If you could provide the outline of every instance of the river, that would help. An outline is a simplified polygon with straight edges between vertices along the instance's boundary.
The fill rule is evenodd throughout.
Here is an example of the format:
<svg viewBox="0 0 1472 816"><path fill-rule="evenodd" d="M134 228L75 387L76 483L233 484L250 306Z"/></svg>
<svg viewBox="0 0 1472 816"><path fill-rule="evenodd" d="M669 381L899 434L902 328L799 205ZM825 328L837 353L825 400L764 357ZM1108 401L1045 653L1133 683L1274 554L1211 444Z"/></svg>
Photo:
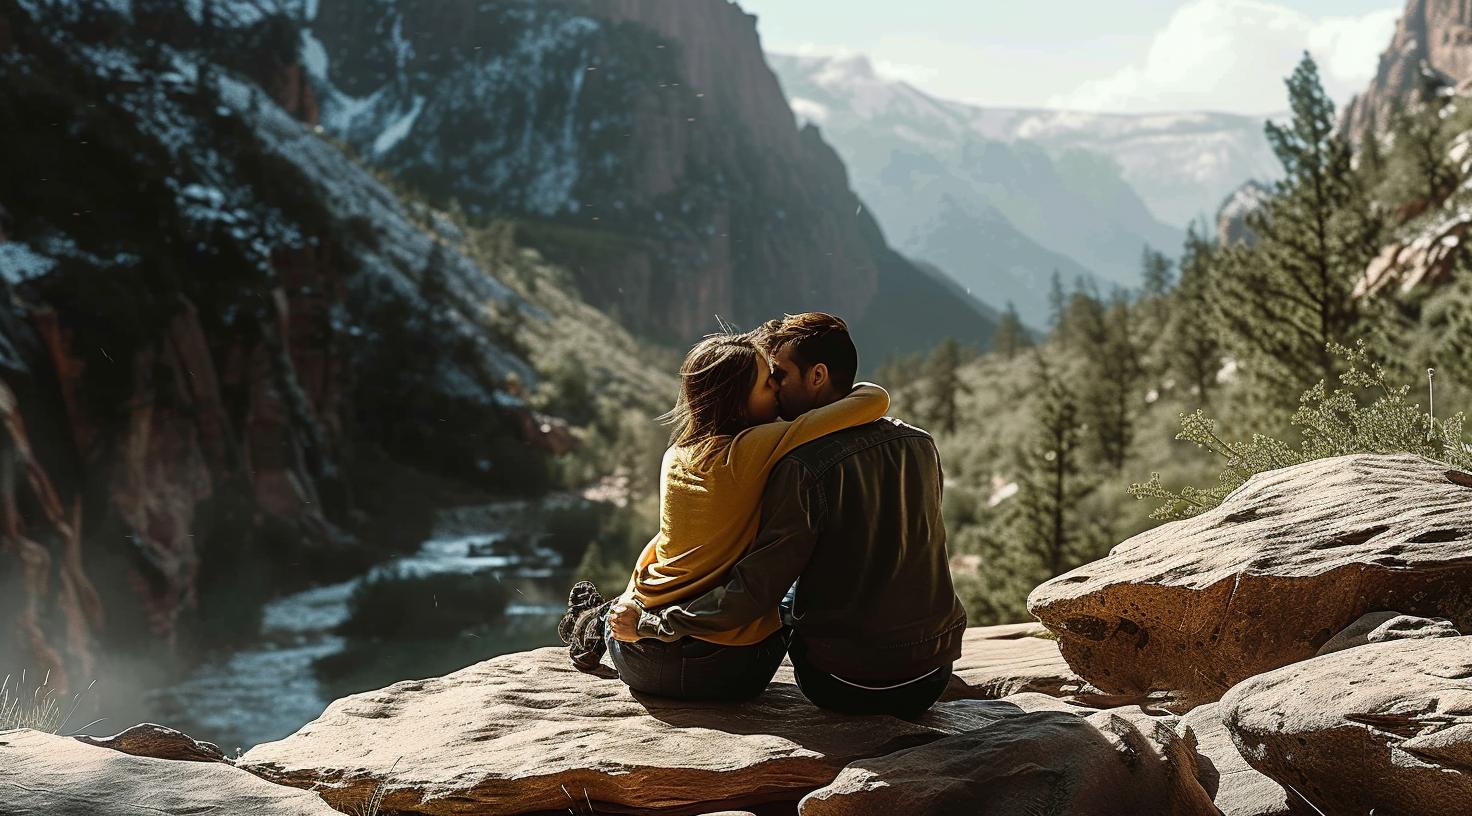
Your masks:
<svg viewBox="0 0 1472 816"><path fill-rule="evenodd" d="M352 580L312 588L274 599L262 610L258 637L240 649L208 657L179 682L151 693L147 702L157 721L221 746L228 753L284 737L320 715L329 702L347 694L378 688L397 681L441 675L500 654L557 644L556 623L562 614L573 571L556 552L539 544L540 534L527 524L534 514L520 501L442 512L432 537L415 552L378 565ZM505 588L505 611L487 610L484 622L453 633L383 639L362 639L345 636L338 630L350 617L353 593L374 576L434 576L448 573L489 578ZM407 604L438 604L437 596L408 597Z"/></svg>

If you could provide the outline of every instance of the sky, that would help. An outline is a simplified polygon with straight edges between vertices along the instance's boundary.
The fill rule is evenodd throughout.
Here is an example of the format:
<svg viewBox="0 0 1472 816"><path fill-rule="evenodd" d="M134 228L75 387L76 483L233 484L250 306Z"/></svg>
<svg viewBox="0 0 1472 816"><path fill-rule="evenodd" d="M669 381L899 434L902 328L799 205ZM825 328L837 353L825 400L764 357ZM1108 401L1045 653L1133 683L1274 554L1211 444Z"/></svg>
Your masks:
<svg viewBox="0 0 1472 816"><path fill-rule="evenodd" d="M781 53L869 55L879 73L906 81L935 96L989 106L1066 108L1123 112L1206 110L1262 115L1287 109L1283 81L1306 49L1316 58L1326 90L1342 105L1369 83L1393 32L1405 0L1047 0L906 0L894 2L844 0L737 0L744 9L755 14L765 50Z"/></svg>

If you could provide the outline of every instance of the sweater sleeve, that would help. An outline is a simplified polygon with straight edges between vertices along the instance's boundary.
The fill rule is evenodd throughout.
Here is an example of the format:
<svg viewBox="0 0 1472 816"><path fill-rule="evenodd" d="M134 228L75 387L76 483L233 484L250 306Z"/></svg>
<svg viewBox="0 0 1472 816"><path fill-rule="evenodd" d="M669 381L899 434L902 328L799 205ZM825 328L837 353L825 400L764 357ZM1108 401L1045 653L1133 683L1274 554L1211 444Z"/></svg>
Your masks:
<svg viewBox="0 0 1472 816"><path fill-rule="evenodd" d="M640 637L671 641L683 636L715 634L743 626L778 606L781 599L805 569L817 542L815 514L823 512L822 503L806 485L803 465L789 459L774 470L761 502L761 526L748 552L732 567L724 583L690 600L651 611L641 608L636 630Z"/></svg>
<svg viewBox="0 0 1472 816"><path fill-rule="evenodd" d="M888 392L876 384L864 382L858 384L845 396L828 405L811 410L794 420L767 423L750 428L737 435L731 444L730 461L739 478L764 478L780 459L795 448L833 432L869 423L884 417L890 405Z"/></svg>

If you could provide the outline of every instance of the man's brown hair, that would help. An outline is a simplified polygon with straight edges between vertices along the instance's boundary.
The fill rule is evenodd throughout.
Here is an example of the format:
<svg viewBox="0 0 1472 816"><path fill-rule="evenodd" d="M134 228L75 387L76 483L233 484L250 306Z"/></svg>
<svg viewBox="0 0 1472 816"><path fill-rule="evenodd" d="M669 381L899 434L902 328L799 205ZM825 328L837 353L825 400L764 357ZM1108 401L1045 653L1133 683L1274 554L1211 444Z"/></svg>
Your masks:
<svg viewBox="0 0 1472 816"><path fill-rule="evenodd" d="M804 376L811 367L820 363L826 366L834 389L841 394L852 389L857 370L858 355L845 322L839 317L824 312L807 312L794 315L787 315L780 321L768 321L757 330L760 334L759 342L770 351L788 348L794 362Z"/></svg>

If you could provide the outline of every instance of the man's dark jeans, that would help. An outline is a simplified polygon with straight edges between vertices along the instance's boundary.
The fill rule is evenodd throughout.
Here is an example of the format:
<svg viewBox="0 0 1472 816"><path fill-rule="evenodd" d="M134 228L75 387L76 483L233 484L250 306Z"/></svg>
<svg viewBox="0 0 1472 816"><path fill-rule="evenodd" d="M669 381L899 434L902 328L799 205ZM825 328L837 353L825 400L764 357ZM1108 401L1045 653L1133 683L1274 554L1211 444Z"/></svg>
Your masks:
<svg viewBox="0 0 1472 816"><path fill-rule="evenodd" d="M948 684L952 674L952 667L949 663L921 679L892 688L884 689L863 688L844 682L814 666L808 661L800 637L793 637L789 650L799 688L806 698L819 707L847 714L885 714L905 718L916 717L928 710L941 696Z"/></svg>
<svg viewBox="0 0 1472 816"><path fill-rule="evenodd" d="M651 695L690 700L740 701L752 698L760 694L771 681L787 650L788 629L783 628L760 643L747 646L725 646L687 637L669 643L647 638L633 643L620 642L606 635L609 657L624 683L635 691Z"/></svg>

